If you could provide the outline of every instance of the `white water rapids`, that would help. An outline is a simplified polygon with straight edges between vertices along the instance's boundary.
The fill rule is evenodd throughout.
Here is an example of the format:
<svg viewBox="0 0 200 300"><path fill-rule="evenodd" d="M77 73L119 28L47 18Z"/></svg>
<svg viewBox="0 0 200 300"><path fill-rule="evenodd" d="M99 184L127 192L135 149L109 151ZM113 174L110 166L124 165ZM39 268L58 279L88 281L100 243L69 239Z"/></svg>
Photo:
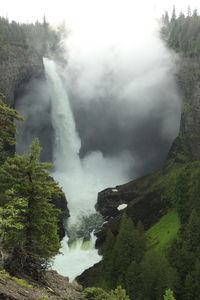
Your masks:
<svg viewBox="0 0 200 300"><path fill-rule="evenodd" d="M52 123L55 133L54 160L55 170L52 175L61 185L66 195L70 212L70 219L68 222L72 225L78 223L81 215L88 215L95 212L94 206L97 198L97 193L106 187L118 184L129 179L125 174L129 166L123 158L123 156L114 158L104 158L101 152L92 152L88 156L81 160L79 156L79 151L81 146L81 142L76 130L73 114L70 105L68 97L56 68L55 62L45 59L44 60L45 69L49 93L51 98L52 116ZM81 238L70 248L67 243L68 238L66 236L62 242L61 254L56 256L53 264L53 268L63 275L68 276L71 281L85 270L101 260L95 247L95 238L92 234L90 243L84 244ZM122 162L123 167L118 166Z"/></svg>

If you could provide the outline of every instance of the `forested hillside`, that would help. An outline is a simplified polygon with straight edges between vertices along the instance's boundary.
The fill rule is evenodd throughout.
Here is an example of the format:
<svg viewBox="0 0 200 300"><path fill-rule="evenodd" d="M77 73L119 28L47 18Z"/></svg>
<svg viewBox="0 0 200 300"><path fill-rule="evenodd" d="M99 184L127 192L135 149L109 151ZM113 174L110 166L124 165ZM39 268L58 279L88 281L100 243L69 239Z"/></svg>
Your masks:
<svg viewBox="0 0 200 300"><path fill-rule="evenodd" d="M63 25L56 29L53 29L46 20L44 16L43 23L38 22L32 23L18 23L15 21L10 22L7 18L0 17L0 58L5 60L7 56L7 48L11 45L20 46L24 48L28 48L36 50L41 56L58 55L62 52L62 48L60 42L62 35L66 34L66 29Z"/></svg>
<svg viewBox="0 0 200 300"><path fill-rule="evenodd" d="M176 9L174 6L172 15L170 18L168 12L165 13L162 18L162 28L161 33L163 38L166 42L168 46L178 52L190 57L200 56L200 17L196 8L193 12L192 12L189 6L186 16L182 11L177 17L176 13Z"/></svg>

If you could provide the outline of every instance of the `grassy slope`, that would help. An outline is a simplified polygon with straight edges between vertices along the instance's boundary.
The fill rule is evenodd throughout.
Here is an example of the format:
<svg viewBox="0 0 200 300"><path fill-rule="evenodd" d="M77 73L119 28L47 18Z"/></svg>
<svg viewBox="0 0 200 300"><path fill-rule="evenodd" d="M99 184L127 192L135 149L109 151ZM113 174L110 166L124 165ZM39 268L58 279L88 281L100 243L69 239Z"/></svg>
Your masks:
<svg viewBox="0 0 200 300"><path fill-rule="evenodd" d="M179 219L177 214L174 210L168 213L168 214L164 216L154 225L146 232L147 243L148 253L156 252L154 253L156 254L163 254L167 249L176 236L179 229L180 225Z"/></svg>

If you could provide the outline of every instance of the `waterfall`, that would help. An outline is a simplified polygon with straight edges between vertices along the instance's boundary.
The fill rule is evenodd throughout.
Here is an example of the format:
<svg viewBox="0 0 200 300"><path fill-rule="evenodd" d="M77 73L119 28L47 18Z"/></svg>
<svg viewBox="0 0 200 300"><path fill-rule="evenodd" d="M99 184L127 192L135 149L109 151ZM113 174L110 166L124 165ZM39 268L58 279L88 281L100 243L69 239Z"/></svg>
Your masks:
<svg viewBox="0 0 200 300"><path fill-rule="evenodd" d="M51 102L52 120L52 124L55 133L54 154L54 164L55 168L52 175L61 185L66 195L70 212L70 218L68 221L68 232L72 232L75 228L86 228L86 226L82 226L82 222L88 223L92 215L94 216L95 210L94 206L96 202L98 192L107 187L126 182L129 178L127 174L127 170L130 166L130 159L127 159L127 153L119 155L116 157L104 157L102 153L98 151L90 153L80 160L79 151L81 146L81 142L77 132L73 114L67 94L54 62L48 59L44 59L44 63L47 82L47 88ZM68 276L71 281L86 269L90 267L102 259L95 248L95 237L92 233L90 241L85 242L83 237L77 240L69 247L67 242L68 238L67 236L63 239L62 244L61 254L55 257L53 268L63 275ZM97 223L99 222L97 217Z"/></svg>
<svg viewBox="0 0 200 300"><path fill-rule="evenodd" d="M81 142L76 131L75 123L73 117L68 97L61 80L56 70L56 66L54 62L50 60L45 58L44 61L45 69L47 80L49 94L51 99L52 119L52 124L54 128L55 133L54 150L54 159L55 171L52 175L61 184L66 195L69 200L69 207L71 216L75 219L80 212L77 210L77 206L81 207L79 202L78 204L75 198L77 190L77 178L82 176L82 172L81 163L79 157L79 151L81 146ZM81 202L82 199L79 198Z"/></svg>
<svg viewBox="0 0 200 300"><path fill-rule="evenodd" d="M55 133L54 160L55 170L52 175L54 179L58 180L64 191L68 200L68 204L70 212L70 223L73 224L78 222L80 215L93 211L94 209L84 198L84 193L80 196L84 189L85 179L79 156L79 151L81 146L81 142L77 133L72 111L70 105L68 97L61 80L56 70L56 66L54 62L44 58L44 63L48 87L51 99L52 115L52 122ZM80 275L83 271L99 261L101 258L95 248L95 238L93 234L89 243L85 246L83 239L79 239L69 247L68 244L68 237L66 236L62 241L62 246L61 253L55 257L53 268L63 275L68 276L71 281L78 275Z"/></svg>
<svg viewBox="0 0 200 300"><path fill-rule="evenodd" d="M110 186L110 187L129 181L128 172L132 164L131 159L127 158L127 153L122 153L108 157L104 156L100 151L91 152L80 159L79 152L81 145L81 141L77 132L73 114L67 93L57 69L56 64L52 61L45 58L44 61L46 80L32 80L27 87L26 92L18 101L16 108L25 119L18 129L20 133L17 137L17 151L19 154L28 151L30 144L34 138L39 137L44 150L42 152L44 161L53 157L54 168L51 175L61 186L66 196L70 213L70 217L67 221L67 231L68 235L63 239L62 244L61 254L55 257L53 264L53 269L72 280L101 259L95 247L95 236L91 230L99 230L103 222L102 218L96 211L94 207L97 199L98 192ZM94 122L102 122L101 119Z"/></svg>

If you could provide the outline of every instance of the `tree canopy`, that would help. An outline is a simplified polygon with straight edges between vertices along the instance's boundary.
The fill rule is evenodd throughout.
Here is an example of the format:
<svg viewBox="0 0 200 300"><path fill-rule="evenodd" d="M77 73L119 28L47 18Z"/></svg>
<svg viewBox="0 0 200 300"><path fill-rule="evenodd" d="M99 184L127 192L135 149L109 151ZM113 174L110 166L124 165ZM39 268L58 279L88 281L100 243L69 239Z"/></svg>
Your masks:
<svg viewBox="0 0 200 300"><path fill-rule="evenodd" d="M195 9L192 14L190 7L189 7L186 15L181 12L177 18L176 14L176 10L174 5L172 15L170 20L169 16L167 11L162 18L162 28L161 33L163 38L166 40L169 47L174 49L175 51L184 53L185 56L195 57L200 55L200 17L198 13L197 9Z"/></svg>

